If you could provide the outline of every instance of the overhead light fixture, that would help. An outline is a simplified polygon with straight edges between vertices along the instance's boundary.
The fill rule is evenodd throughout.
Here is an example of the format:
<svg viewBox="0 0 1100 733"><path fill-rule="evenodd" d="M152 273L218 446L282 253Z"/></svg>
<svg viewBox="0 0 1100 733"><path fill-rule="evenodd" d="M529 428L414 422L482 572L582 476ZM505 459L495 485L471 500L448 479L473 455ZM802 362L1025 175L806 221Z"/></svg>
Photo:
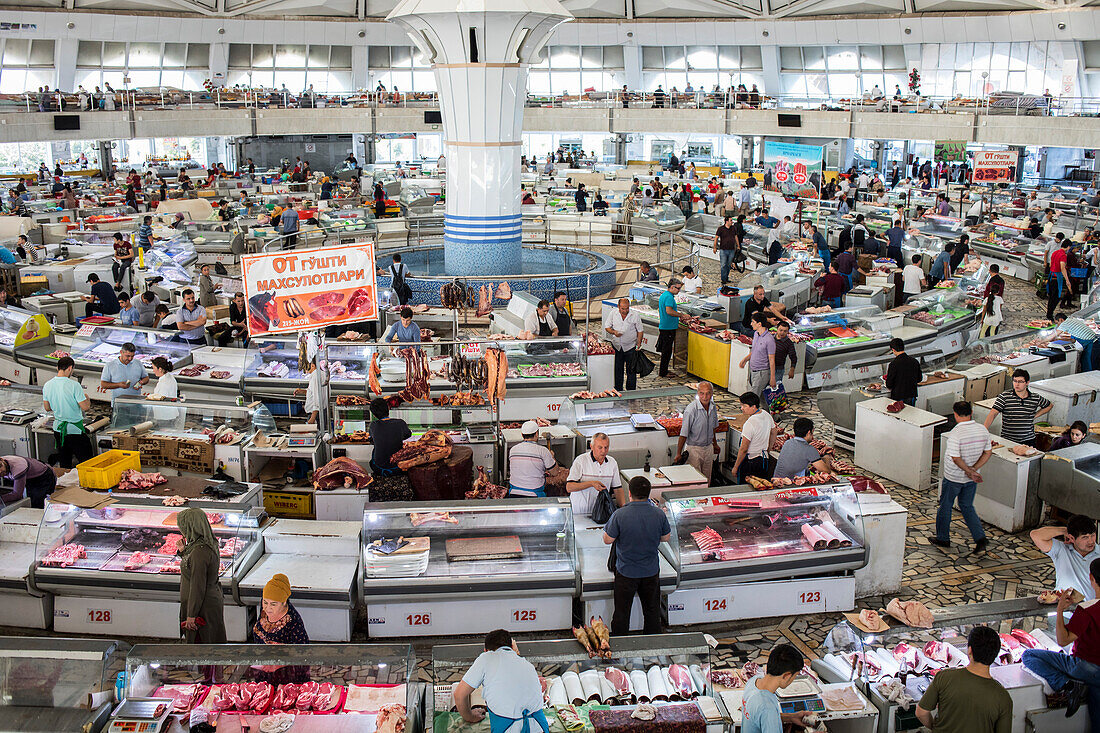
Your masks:
<svg viewBox="0 0 1100 733"><path fill-rule="evenodd" d="M907 35L909 35L913 32L912 31L910 27L906 27L903 32Z"/></svg>
<svg viewBox="0 0 1100 733"><path fill-rule="evenodd" d="M219 35L223 35L225 34L225 30L224 27L220 27L217 31Z"/></svg>
<svg viewBox="0 0 1100 733"><path fill-rule="evenodd" d="M67 29L71 30L75 28L75 23L74 23L70 21L70 22L67 23Z"/></svg>
<svg viewBox="0 0 1100 733"><path fill-rule="evenodd" d="M765 37L769 37L770 33L769 31L765 29L765 30L762 31L762 36Z"/></svg>
<svg viewBox="0 0 1100 733"><path fill-rule="evenodd" d="M360 38L364 38L366 34L365 31L366 30L360 30L358 33L358 37Z"/></svg>
<svg viewBox="0 0 1100 733"><path fill-rule="evenodd" d="M628 38L633 38L634 35L632 31L628 31L626 35L627 37Z"/></svg>
<svg viewBox="0 0 1100 733"><path fill-rule="evenodd" d="M1063 22L1059 22L1061 23L1058 23L1057 28L1060 30L1065 30L1067 25Z"/></svg>

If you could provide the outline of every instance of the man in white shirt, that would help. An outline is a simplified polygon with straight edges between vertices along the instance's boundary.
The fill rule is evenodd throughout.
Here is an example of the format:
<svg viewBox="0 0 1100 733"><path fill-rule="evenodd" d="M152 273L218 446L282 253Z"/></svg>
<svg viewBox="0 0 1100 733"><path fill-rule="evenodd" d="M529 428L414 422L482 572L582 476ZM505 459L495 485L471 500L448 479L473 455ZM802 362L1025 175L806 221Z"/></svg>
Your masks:
<svg viewBox="0 0 1100 733"><path fill-rule="evenodd" d="M525 331L530 332L533 338L548 338L557 335L558 331L556 326L549 317L550 303L548 300L544 299L538 302L536 310L528 314L524 321L524 327Z"/></svg>
<svg viewBox="0 0 1100 733"><path fill-rule="evenodd" d="M556 459L548 448L538 443L538 424L533 420L527 420L521 427L522 441L513 446L509 452L509 497L545 497L545 489L546 471L558 465Z"/></svg>
<svg viewBox="0 0 1100 733"><path fill-rule="evenodd" d="M614 493L616 505L621 506L625 504L617 461L608 455L610 446L609 436L605 433L599 432L592 437L589 451L580 455L574 460L567 478L566 485L574 516L590 516L599 491L606 488Z"/></svg>
<svg viewBox="0 0 1100 733"><path fill-rule="evenodd" d="M742 414L749 416L743 425L741 432L741 440L733 471L740 483L744 483L744 477L753 476L768 479L767 464L769 457L768 452L775 439L777 428L770 414L761 409L760 398L756 393L749 391L740 396Z"/></svg>
<svg viewBox="0 0 1100 733"><path fill-rule="evenodd" d="M924 291L927 285L927 281L923 269L920 264L923 258L918 254L914 254L911 259L911 263L905 266L902 271L903 285L903 302L908 300L912 296L916 295Z"/></svg>
<svg viewBox="0 0 1100 733"><path fill-rule="evenodd" d="M838 187L839 193L847 194L851 188L851 184L847 178L841 178L839 182Z"/></svg>
<svg viewBox="0 0 1100 733"><path fill-rule="evenodd" d="M857 179L857 184L859 189L865 190L869 189L870 185L870 178L867 172L863 170L859 175Z"/></svg>
<svg viewBox="0 0 1100 733"><path fill-rule="evenodd" d="M947 434L946 453L942 465L942 480L936 524L936 534L928 538L932 544L944 548L950 548L950 525L953 507L957 500L960 511L975 542L975 552L983 552L989 543L973 504L978 482L983 480L978 470L991 458L992 450L990 435L984 425L972 420L972 407L968 401L959 401L954 404L953 409L956 426Z"/></svg>
<svg viewBox="0 0 1100 733"><path fill-rule="evenodd" d="M1091 563L1100 558L1100 550L1097 546L1097 532L1095 519L1082 515L1075 515L1070 517L1065 526L1051 526L1038 528L1030 532L1030 538L1039 550L1051 558L1055 571L1055 588L1062 590L1071 588L1081 592L1086 600L1093 600L1095 596L1089 577Z"/></svg>
<svg viewBox="0 0 1100 733"><path fill-rule="evenodd" d="M467 723L476 724L484 719L486 713L471 708L471 696L474 690L480 687L487 708L491 729L505 733L518 733L525 730L532 732L549 729L543 709L543 695L538 673L531 663L519 656L518 647L507 630L494 630L485 637L485 652L479 655L453 691L457 711Z"/></svg>
<svg viewBox="0 0 1100 733"><path fill-rule="evenodd" d="M617 309L608 316L604 330L609 336L614 349L615 389L620 391L624 390L624 375L625 377L625 389L629 391L636 389L637 373L629 368L629 364L640 341L643 330L639 315L630 309L630 301L626 298L619 298Z"/></svg>
<svg viewBox="0 0 1100 733"><path fill-rule="evenodd" d="M790 215L784 217L783 221L779 227L779 235L787 239L794 239L798 237L798 226L792 219Z"/></svg>
<svg viewBox="0 0 1100 733"><path fill-rule="evenodd" d="M981 222L984 201L979 197L968 208L964 222L968 226L973 226Z"/></svg>
<svg viewBox="0 0 1100 733"><path fill-rule="evenodd" d="M702 294L703 282L701 276L697 276L694 269L689 265L685 265L682 270L682 275L681 279L683 284L682 292L694 294Z"/></svg>

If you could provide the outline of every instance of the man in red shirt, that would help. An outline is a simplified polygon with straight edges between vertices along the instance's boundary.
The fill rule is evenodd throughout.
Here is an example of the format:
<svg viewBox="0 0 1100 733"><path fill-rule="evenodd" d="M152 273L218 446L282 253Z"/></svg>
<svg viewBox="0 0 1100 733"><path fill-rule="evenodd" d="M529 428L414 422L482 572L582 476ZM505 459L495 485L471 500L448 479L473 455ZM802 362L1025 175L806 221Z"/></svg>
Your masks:
<svg viewBox="0 0 1100 733"><path fill-rule="evenodd" d="M1029 649L1024 652L1022 662L1026 668L1049 683L1054 690L1066 694L1068 703L1065 717L1072 717L1087 696L1091 730L1100 731L1100 602L1078 605L1067 625L1063 614L1071 602L1072 589L1060 591L1056 617L1057 643L1063 647L1073 642L1073 656L1047 650ZM1090 582L1095 593L1100 594L1100 558L1089 564Z"/></svg>
<svg viewBox="0 0 1100 733"><path fill-rule="evenodd" d="M1049 263L1050 271L1050 278L1047 285L1048 296L1047 311L1047 320L1053 320L1055 310L1064 293L1072 294L1072 286L1069 275L1068 266L1068 247L1071 241L1065 237L1061 242L1061 247L1051 254Z"/></svg>

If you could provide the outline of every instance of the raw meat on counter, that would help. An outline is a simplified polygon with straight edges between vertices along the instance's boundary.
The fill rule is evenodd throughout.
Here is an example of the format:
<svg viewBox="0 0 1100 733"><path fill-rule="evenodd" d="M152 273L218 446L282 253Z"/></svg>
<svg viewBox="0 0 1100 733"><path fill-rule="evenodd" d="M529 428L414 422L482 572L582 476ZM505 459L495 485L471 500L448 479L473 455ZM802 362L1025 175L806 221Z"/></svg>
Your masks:
<svg viewBox="0 0 1100 733"><path fill-rule="evenodd" d="M133 469L126 469L121 475L118 487L119 491L138 491L151 488L161 484L167 483L168 479L158 472L143 473Z"/></svg>
<svg viewBox="0 0 1100 733"><path fill-rule="evenodd" d="M273 689L269 683L232 683L219 686L216 690L211 706L214 711L223 712L237 712L264 713L268 707L272 697Z"/></svg>
<svg viewBox="0 0 1100 733"><path fill-rule="evenodd" d="M121 542L122 547L128 550L145 550L159 548L162 544L165 537L155 530L148 528L136 528L125 531L122 535Z"/></svg>
<svg viewBox="0 0 1100 733"><path fill-rule="evenodd" d="M478 477L474 482L472 489L464 494L466 499L502 499L506 496L508 491L507 487L496 485L490 481L485 468L481 466L477 466Z"/></svg>
<svg viewBox="0 0 1100 733"><path fill-rule="evenodd" d="M428 430L419 440L406 442L403 447L391 456L391 463L396 464L402 471L412 467L446 459L451 455L453 448L453 442L446 434L438 430Z"/></svg>
<svg viewBox="0 0 1100 733"><path fill-rule="evenodd" d="M181 574L181 566L182 558L177 556L168 559L161 567L159 571L160 573L171 574Z"/></svg>
<svg viewBox="0 0 1100 733"><path fill-rule="evenodd" d="M586 391L577 392L570 395L570 400L589 400L613 397L622 397L622 393L614 389L610 389L597 393Z"/></svg>
<svg viewBox="0 0 1100 733"><path fill-rule="evenodd" d="M193 364L192 366L183 368L178 371L178 376L193 377L199 376L203 373L212 369L211 366L203 364Z"/></svg>
<svg viewBox="0 0 1100 733"><path fill-rule="evenodd" d="M124 571L134 571L148 564L152 560L152 556L148 553L139 551L133 553L124 565Z"/></svg>
<svg viewBox="0 0 1100 733"><path fill-rule="evenodd" d="M220 557L233 557L237 554L245 549L249 544L246 540L239 538L228 538L221 543L220 552Z"/></svg>
<svg viewBox="0 0 1100 733"><path fill-rule="evenodd" d="M202 701L208 691L207 687L201 684L171 684L162 686L154 691L152 697L163 698L169 698L173 700L173 713L188 713Z"/></svg>
<svg viewBox="0 0 1100 733"><path fill-rule="evenodd" d="M184 539L182 535L177 533L169 533L164 539L163 545L157 550L158 554L169 555L176 555L179 551L184 543Z"/></svg>
<svg viewBox="0 0 1100 733"><path fill-rule="evenodd" d="M65 357L70 356L69 352L64 350L58 349L48 354L47 358L59 359Z"/></svg>
<svg viewBox="0 0 1100 733"><path fill-rule="evenodd" d="M375 733L405 733L407 714L405 705L395 704L383 705L376 718L375 725Z"/></svg>
<svg viewBox="0 0 1100 733"><path fill-rule="evenodd" d="M275 378L285 378L291 375L291 368L282 362L271 362L256 370L259 376Z"/></svg>
<svg viewBox="0 0 1100 733"><path fill-rule="evenodd" d="M575 362L568 363L559 363L524 365L521 366L517 369L521 377L578 377L585 376L586 373L583 365Z"/></svg>
<svg viewBox="0 0 1100 733"><path fill-rule="evenodd" d="M595 333L589 332L586 336L586 348L588 356L597 355L609 355L614 354L614 348L610 343L599 338Z"/></svg>
<svg viewBox="0 0 1100 733"><path fill-rule="evenodd" d="M231 372L222 370L215 370L210 372L210 377L213 379L219 379L217 380L227 379L231 376Z"/></svg>
<svg viewBox="0 0 1100 733"><path fill-rule="evenodd" d="M373 482L373 477L352 459L343 456L335 458L314 472L313 483L316 490L330 490L347 486L359 489L365 488Z"/></svg>
<svg viewBox="0 0 1100 733"><path fill-rule="evenodd" d="M41 565L47 567L69 567L75 564L79 559L83 559L87 557L86 548L82 545L73 543L69 543L56 548L47 554L41 561Z"/></svg>
<svg viewBox="0 0 1100 733"><path fill-rule="evenodd" d="M903 623L918 628L932 628L934 621L932 615L925 605L919 601L904 601L894 598L887 605L886 609L887 613Z"/></svg>
<svg viewBox="0 0 1100 733"><path fill-rule="evenodd" d="M432 522L439 522L457 525L460 521L449 512L414 512L410 514L410 521L413 527L418 527L424 524Z"/></svg>

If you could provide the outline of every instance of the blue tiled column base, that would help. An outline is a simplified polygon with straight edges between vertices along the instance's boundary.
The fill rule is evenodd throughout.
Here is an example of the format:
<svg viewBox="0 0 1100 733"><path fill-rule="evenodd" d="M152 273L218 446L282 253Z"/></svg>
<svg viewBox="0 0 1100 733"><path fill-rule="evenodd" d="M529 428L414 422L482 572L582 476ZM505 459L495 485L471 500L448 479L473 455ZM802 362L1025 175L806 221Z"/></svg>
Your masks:
<svg viewBox="0 0 1100 733"><path fill-rule="evenodd" d="M504 216L476 217L446 214L444 241L445 269L448 274L457 276L496 275L517 274L522 271L521 226L521 214Z"/></svg>

